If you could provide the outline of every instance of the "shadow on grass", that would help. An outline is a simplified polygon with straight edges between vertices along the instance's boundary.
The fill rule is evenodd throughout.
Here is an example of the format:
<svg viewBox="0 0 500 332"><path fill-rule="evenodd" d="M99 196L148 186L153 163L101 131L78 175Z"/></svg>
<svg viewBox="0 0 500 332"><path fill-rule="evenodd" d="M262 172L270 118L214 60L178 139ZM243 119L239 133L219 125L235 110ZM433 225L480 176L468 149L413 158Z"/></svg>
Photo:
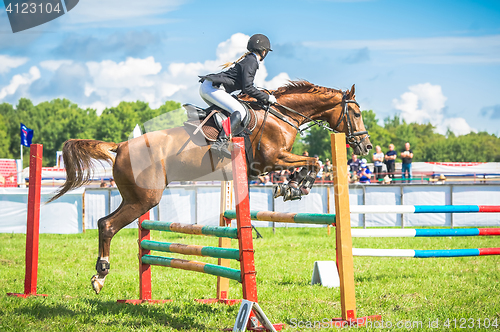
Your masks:
<svg viewBox="0 0 500 332"><path fill-rule="evenodd" d="M111 301L105 301L85 299L79 305L72 302L66 304L54 303L35 303L31 306L25 306L16 310L16 314L23 315L40 320L52 320L59 318L64 321L65 318L77 318L79 323L88 324L96 324L118 328L121 326L146 327L152 325L161 325L180 330L209 330L213 328L198 322L206 316L225 309L218 308L213 306L195 303L192 304L183 302L163 304L144 304L140 305L124 304ZM238 308L236 309L235 316Z"/></svg>

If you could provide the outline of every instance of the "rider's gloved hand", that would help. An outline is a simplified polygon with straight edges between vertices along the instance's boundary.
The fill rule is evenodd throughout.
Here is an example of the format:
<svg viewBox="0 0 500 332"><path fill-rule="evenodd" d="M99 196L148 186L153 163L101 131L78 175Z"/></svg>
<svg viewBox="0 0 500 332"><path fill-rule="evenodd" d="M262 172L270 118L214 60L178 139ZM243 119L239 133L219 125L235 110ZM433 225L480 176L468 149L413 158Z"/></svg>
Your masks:
<svg viewBox="0 0 500 332"><path fill-rule="evenodd" d="M273 104L277 103L277 100L275 96L273 95L269 95L269 99L268 100L269 104Z"/></svg>

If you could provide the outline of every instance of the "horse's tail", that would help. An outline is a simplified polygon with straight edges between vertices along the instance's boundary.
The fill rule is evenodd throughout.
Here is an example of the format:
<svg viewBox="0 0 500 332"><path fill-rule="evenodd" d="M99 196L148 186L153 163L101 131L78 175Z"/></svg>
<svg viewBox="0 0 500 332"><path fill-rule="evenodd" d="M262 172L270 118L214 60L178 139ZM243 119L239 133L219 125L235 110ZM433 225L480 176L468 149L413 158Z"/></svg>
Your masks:
<svg viewBox="0 0 500 332"><path fill-rule="evenodd" d="M73 139L65 142L63 149L63 158L66 171L66 180L62 187L61 186L57 192L47 203L51 202L62 196L68 191L79 187L90 182L93 176L95 166L92 160L94 159L107 161L114 164L115 156L110 152L116 152L118 144L111 142L105 142L96 140L78 139Z"/></svg>

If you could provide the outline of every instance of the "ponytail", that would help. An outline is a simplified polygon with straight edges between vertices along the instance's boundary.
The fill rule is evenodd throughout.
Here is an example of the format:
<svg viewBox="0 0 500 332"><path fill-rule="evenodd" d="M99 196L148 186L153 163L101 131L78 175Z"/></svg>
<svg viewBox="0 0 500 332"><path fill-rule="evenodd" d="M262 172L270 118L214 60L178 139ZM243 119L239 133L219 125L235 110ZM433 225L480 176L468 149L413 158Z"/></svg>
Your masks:
<svg viewBox="0 0 500 332"><path fill-rule="evenodd" d="M249 51L244 54L237 60L233 62L228 62L220 66L224 69L225 69L239 62L249 54L253 53Z"/></svg>

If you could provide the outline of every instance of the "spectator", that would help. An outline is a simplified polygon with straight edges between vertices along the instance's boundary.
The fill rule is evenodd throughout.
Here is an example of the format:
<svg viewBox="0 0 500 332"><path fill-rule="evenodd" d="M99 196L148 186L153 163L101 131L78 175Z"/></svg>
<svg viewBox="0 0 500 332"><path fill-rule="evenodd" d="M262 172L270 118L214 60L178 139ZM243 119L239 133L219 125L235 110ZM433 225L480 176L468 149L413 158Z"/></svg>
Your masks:
<svg viewBox="0 0 500 332"><path fill-rule="evenodd" d="M377 181L383 178L382 169L384 158L384 154L381 150L381 147L377 145L376 148L376 152L373 154L374 170L375 177Z"/></svg>
<svg viewBox="0 0 500 332"><path fill-rule="evenodd" d="M357 174L359 170L360 166L360 162L355 154L352 154L352 158L347 163L350 168L350 172L353 174Z"/></svg>
<svg viewBox="0 0 500 332"><path fill-rule="evenodd" d="M268 175L264 175L266 176L262 177L260 185L273 185L273 184L270 180L270 176Z"/></svg>
<svg viewBox="0 0 500 332"><path fill-rule="evenodd" d="M316 179L322 179L323 173L323 164L321 160L320 160L318 155L314 155L314 157L319 164L320 166L320 168L316 175Z"/></svg>
<svg viewBox="0 0 500 332"><path fill-rule="evenodd" d="M116 184L113 178L110 179L109 187L116 187Z"/></svg>
<svg viewBox="0 0 500 332"><path fill-rule="evenodd" d="M366 163L361 163L360 168L358 174L359 182L362 183L371 183L371 179L372 173L368 167Z"/></svg>
<svg viewBox="0 0 500 332"><path fill-rule="evenodd" d="M104 179L101 179L100 188L104 188L108 186L106 184L104 180Z"/></svg>
<svg viewBox="0 0 500 332"><path fill-rule="evenodd" d="M402 163L402 178L403 180L407 178L409 183L411 180L412 174L411 169L413 154L412 150L410 148L410 143L406 141L405 145L405 149L406 150L401 153Z"/></svg>
<svg viewBox="0 0 500 332"><path fill-rule="evenodd" d="M391 178L387 175L385 175L384 179L383 177L383 182L381 183L386 184L391 184Z"/></svg>
<svg viewBox="0 0 500 332"><path fill-rule="evenodd" d="M389 144L389 150L386 154L384 158L385 158L385 161L388 175L392 179L394 178L395 170L395 161L397 157L397 152L393 149L395 149L394 144Z"/></svg>
<svg viewBox="0 0 500 332"><path fill-rule="evenodd" d="M436 179L430 179L429 182L435 184L445 184L446 182L446 178L444 174L440 174L440 176Z"/></svg>
<svg viewBox="0 0 500 332"><path fill-rule="evenodd" d="M333 166L332 166L330 161L329 158L326 158L325 164L323 168L323 179L326 181L332 181L333 179Z"/></svg>

